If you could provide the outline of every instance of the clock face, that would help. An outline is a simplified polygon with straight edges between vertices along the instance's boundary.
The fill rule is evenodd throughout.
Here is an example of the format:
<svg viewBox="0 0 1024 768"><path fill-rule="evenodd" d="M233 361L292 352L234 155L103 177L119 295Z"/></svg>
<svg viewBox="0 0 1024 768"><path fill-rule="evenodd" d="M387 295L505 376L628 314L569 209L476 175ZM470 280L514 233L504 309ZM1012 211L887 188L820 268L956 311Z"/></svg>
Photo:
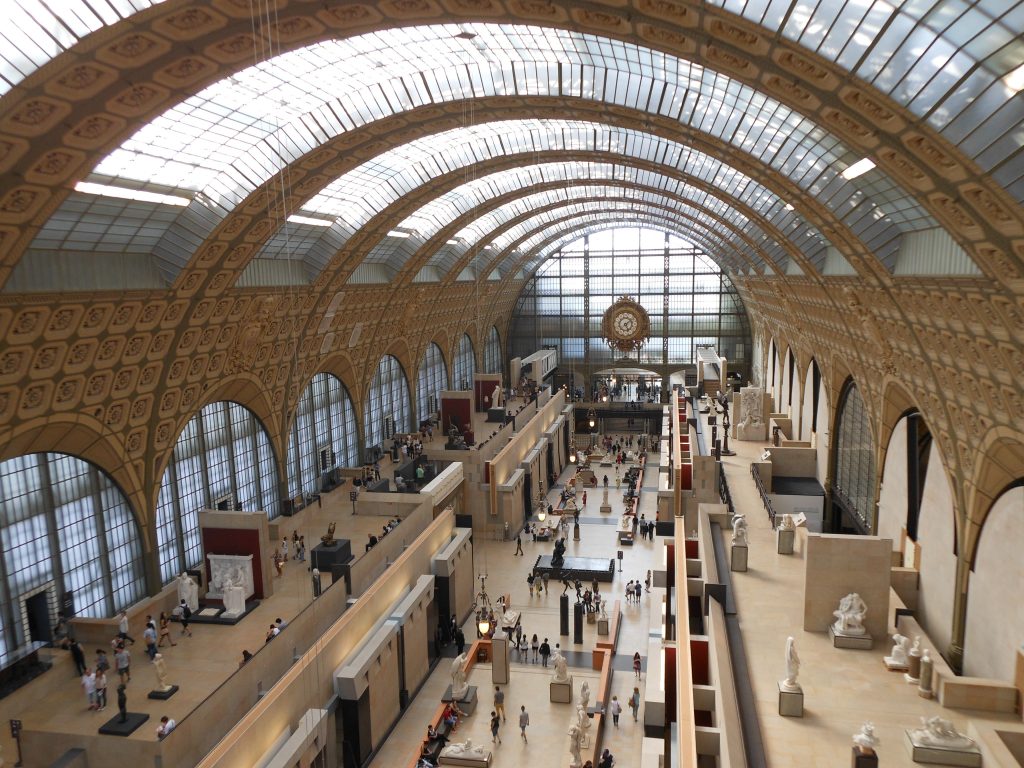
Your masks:
<svg viewBox="0 0 1024 768"><path fill-rule="evenodd" d="M622 338L626 339L631 338L636 331L639 325L638 319L632 311L624 309L617 313L613 319L613 326L617 334Z"/></svg>

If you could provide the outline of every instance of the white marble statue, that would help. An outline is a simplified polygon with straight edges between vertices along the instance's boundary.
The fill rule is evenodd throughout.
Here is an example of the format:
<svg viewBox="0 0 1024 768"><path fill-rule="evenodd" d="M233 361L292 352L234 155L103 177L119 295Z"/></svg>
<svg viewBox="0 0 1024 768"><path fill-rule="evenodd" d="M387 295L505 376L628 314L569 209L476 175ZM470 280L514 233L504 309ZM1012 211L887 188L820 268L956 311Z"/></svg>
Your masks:
<svg viewBox="0 0 1024 768"><path fill-rule="evenodd" d="M797 691L801 688L797 682L800 665L800 661L797 652L794 638L791 636L787 638L785 649L785 655L786 677L782 684L783 690L790 691Z"/></svg>
<svg viewBox="0 0 1024 768"><path fill-rule="evenodd" d="M179 605L183 600L192 612L196 612L199 608L198 597L198 586L192 578L183 572L177 579L177 590Z"/></svg>
<svg viewBox="0 0 1024 768"><path fill-rule="evenodd" d="M578 705L576 714L577 720L577 724L581 731L585 731L590 728L592 724L585 708Z"/></svg>
<svg viewBox="0 0 1024 768"><path fill-rule="evenodd" d="M972 750L975 746L974 740L958 732L952 722L937 716L931 717L921 717L921 727L908 732L914 745L956 750Z"/></svg>
<svg viewBox="0 0 1024 768"><path fill-rule="evenodd" d="M501 625L503 627L515 627L519 619L520 612L509 609L505 611L502 616Z"/></svg>
<svg viewBox="0 0 1024 768"><path fill-rule="evenodd" d="M909 666L909 654L911 646L911 639L897 633L893 635L892 639L894 644L890 655L883 658L888 669L907 669Z"/></svg>
<svg viewBox="0 0 1024 768"><path fill-rule="evenodd" d="M477 759L486 760L489 754L485 747L473 744L470 738L463 742L454 742L449 744L441 751L440 756L454 756Z"/></svg>
<svg viewBox="0 0 1024 768"><path fill-rule="evenodd" d="M556 649L551 658L552 664L554 668L554 672L552 678L553 682L560 683L568 682L569 678L567 668L567 661L558 648Z"/></svg>
<svg viewBox="0 0 1024 768"><path fill-rule="evenodd" d="M732 529L733 527L732 542L733 546L748 546L747 523L746 519L743 514L735 513L732 519Z"/></svg>
<svg viewBox="0 0 1024 768"><path fill-rule="evenodd" d="M579 706L585 710L589 707L590 695L590 688L588 682L584 681L581 687L579 697Z"/></svg>
<svg viewBox="0 0 1024 768"><path fill-rule="evenodd" d="M223 599L224 584L230 581L242 587L246 599L254 594L254 582L252 572L252 555L221 555L207 554L211 572L209 597L215 599Z"/></svg>
<svg viewBox="0 0 1024 768"><path fill-rule="evenodd" d="M832 626L834 633L851 636L861 636L866 634L866 630L862 623L867 611L867 606L857 593L850 593L841 599L838 609L832 613L837 618Z"/></svg>
<svg viewBox="0 0 1024 768"><path fill-rule="evenodd" d="M859 748L861 752L869 754L873 752L876 746L881 742L875 733L873 723L869 722L865 722L862 726L861 731L853 735L853 742L855 746Z"/></svg>
<svg viewBox="0 0 1024 768"><path fill-rule="evenodd" d="M464 652L453 660L450 670L452 681L452 697L456 700L461 699L468 691L468 686L464 669L468 656L468 652Z"/></svg>
<svg viewBox="0 0 1024 768"><path fill-rule="evenodd" d="M242 585L229 579L223 582L222 587L225 613L237 616L245 613L245 590Z"/></svg>
<svg viewBox="0 0 1024 768"><path fill-rule="evenodd" d="M499 382L495 387L492 393L491 398L490 408L497 408L502 406L503 392Z"/></svg>
<svg viewBox="0 0 1024 768"><path fill-rule="evenodd" d="M155 668L158 684L156 690L163 691L169 690L172 686L167 683L167 674L166 665L162 654L157 652L152 663Z"/></svg>
<svg viewBox="0 0 1024 768"><path fill-rule="evenodd" d="M781 522L779 528L785 531L795 530L796 526L794 521L792 515L788 514L783 514Z"/></svg>
<svg viewBox="0 0 1024 768"><path fill-rule="evenodd" d="M745 427L758 427L763 425L763 416L762 412L763 398L763 390L759 387L742 387L740 393L740 397L741 425Z"/></svg>
<svg viewBox="0 0 1024 768"><path fill-rule="evenodd" d="M570 768L580 768L582 764L581 751L581 746L583 738L583 734L577 724L572 724L569 729L568 734L570 738L570 751L571 755Z"/></svg>
<svg viewBox="0 0 1024 768"><path fill-rule="evenodd" d="M607 604L607 600L603 598L598 599L600 613L598 618L601 620L608 620L608 616L606 610Z"/></svg>

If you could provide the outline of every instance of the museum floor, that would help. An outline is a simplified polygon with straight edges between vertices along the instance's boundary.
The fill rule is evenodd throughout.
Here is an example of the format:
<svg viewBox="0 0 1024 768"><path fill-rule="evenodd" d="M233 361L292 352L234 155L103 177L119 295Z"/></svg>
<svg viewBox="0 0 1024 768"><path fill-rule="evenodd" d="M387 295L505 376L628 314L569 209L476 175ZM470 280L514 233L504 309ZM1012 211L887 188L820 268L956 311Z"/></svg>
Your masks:
<svg viewBox="0 0 1024 768"><path fill-rule="evenodd" d="M824 634L802 632L803 561L800 550L793 556L776 555L772 534L747 468L764 447L756 443L732 443L739 455L723 460L737 507L748 514L750 533L750 571L733 575L742 632L768 765L840 767L849 764L850 737L866 719L874 722L881 739L879 753L886 768L914 765L903 742L903 729L917 725L919 716L942 714L964 731L970 713L944 709L936 702L921 699L899 674L887 672L881 661L889 645L879 641L873 651L836 650ZM290 560L271 597L236 627L194 625L194 638L175 638L177 647L164 649L170 681L181 686L180 692L166 704L144 698L156 680L140 644L134 648L135 672L129 691L131 710L149 712L153 719L130 738L153 740L157 720L163 713L180 720L236 669L242 649L256 650L263 644L267 626L278 616L288 620L310 602L309 576L303 565ZM519 768L528 762L545 767L568 766L569 706L548 703L548 674L538 665L520 663L513 654L511 683L505 687L508 722L502 730L503 744L495 750L495 768ZM55 667L38 681L0 701L0 718L21 718L27 727L50 728L67 733L92 733L114 708L101 714L88 711L68 653L58 653ZM491 597L510 592L513 607L524 609L523 628L558 643L558 590L530 598L524 576L538 554L550 552L551 544L524 542L525 557L513 557L514 543L477 539L477 566L489 574L487 585ZM448 665L442 662L432 673L372 763L372 768L403 768L418 743L448 681ZM352 538L357 554L368 533L380 531L381 517L353 517L345 486L281 525L283 531L296 529L314 543L332 519ZM621 497L612 490L613 513L599 514L600 490L590 493L581 521L582 541L569 541L568 555L615 557L615 525L621 513ZM649 599L645 596L639 606L623 604L623 620L612 690L624 702L635 684L628 662L634 650L646 648L649 629ZM798 641L806 711L803 719L778 716L776 682L782 676L784 639L792 633ZM487 722L491 701L490 666L475 666L469 682L479 687L480 703L476 712L456 733L456 739L490 744ZM625 708L617 731L608 722L604 740L621 768L638 764L642 731ZM661 544L640 541L625 550L624 573L616 573L612 596L621 600L625 582L661 565ZM596 637L595 625L585 624L583 649L589 654L570 668L577 690L583 679L597 679L587 662ZM520 704L525 703L530 713L529 744L522 744L516 723ZM649 486L640 506L649 519L654 517L655 497ZM5 727L2 734L3 758L14 763L14 745ZM984 720L1016 723L1020 730L1020 718L987 716ZM475 636L471 621L465 626L468 640ZM90 661L96 649L87 647Z"/></svg>

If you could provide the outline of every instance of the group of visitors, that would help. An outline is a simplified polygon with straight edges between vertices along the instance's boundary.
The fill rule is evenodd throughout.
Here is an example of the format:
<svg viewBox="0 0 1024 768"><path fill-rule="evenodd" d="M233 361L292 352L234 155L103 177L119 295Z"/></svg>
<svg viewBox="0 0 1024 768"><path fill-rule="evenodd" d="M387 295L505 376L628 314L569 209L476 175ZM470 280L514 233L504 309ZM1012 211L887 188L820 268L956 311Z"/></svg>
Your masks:
<svg viewBox="0 0 1024 768"><path fill-rule="evenodd" d="M632 603L639 604L641 600L642 594L645 588L649 592L652 578L652 574L649 569L644 583L638 579L629 581L626 586L625 591L625 598L627 603Z"/></svg>
<svg viewBox="0 0 1024 768"><path fill-rule="evenodd" d="M288 622L279 617L275 619L274 623L270 624L265 638L265 643L268 643L279 635L283 629L287 626ZM248 660L249 659L244 659L243 663ZM243 650L243 657L246 652Z"/></svg>
<svg viewBox="0 0 1024 768"><path fill-rule="evenodd" d="M372 534L368 534L368 541L365 547L365 551L368 552L401 523L401 519L396 516L383 525L381 533L379 537Z"/></svg>

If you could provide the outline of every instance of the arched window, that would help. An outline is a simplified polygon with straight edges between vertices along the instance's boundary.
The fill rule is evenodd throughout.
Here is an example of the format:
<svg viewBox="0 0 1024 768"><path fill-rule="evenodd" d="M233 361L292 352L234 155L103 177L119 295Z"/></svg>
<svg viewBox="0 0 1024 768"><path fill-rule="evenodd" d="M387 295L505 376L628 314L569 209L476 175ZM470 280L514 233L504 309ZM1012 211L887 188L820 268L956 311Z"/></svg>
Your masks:
<svg viewBox="0 0 1024 768"><path fill-rule="evenodd" d="M359 466L358 437L354 410L348 391L338 378L328 373L320 373L313 378L299 399L288 445L288 461L289 493L292 498L302 493L316 492L319 488L319 478L325 472L337 466Z"/></svg>
<svg viewBox="0 0 1024 768"><path fill-rule="evenodd" d="M475 362L473 345L468 335L464 334L459 341L459 346L453 361L453 380L452 385L454 390L468 390L472 388L472 383L475 372Z"/></svg>
<svg viewBox="0 0 1024 768"><path fill-rule="evenodd" d="M496 328L492 326L489 332L485 343L484 352L484 372L489 373L502 373L503 367L503 363L500 340L498 332Z"/></svg>
<svg viewBox="0 0 1024 768"><path fill-rule="evenodd" d="M157 509L157 540L162 580L166 583L182 570L201 564L202 558L198 514L201 509L216 508L265 511L270 519L279 514L279 492L275 457L267 432L257 417L245 407L233 402L219 401L208 405L188 422L175 445L170 463L162 479Z"/></svg>
<svg viewBox="0 0 1024 768"><path fill-rule="evenodd" d="M448 373L441 349L436 343L430 343L427 347L422 364L419 369L417 380L417 417L419 422L423 422L433 413L438 411L440 402L440 392L448 388Z"/></svg>
<svg viewBox="0 0 1024 768"><path fill-rule="evenodd" d="M833 501L843 516L846 528L852 526L868 534L873 533L875 524L875 486L876 474L874 445L867 412L862 397L851 379L846 385L841 396L837 419L837 432L835 442L835 467L833 489Z"/></svg>
<svg viewBox="0 0 1024 768"><path fill-rule="evenodd" d="M108 617L142 598L146 592L139 528L125 496L113 480L96 466L76 457L59 453L35 453L0 462L0 540L2 544L2 591L0 595L0 658L37 637L28 636L29 618L37 619L36 607L46 611L45 630L50 630L64 593L72 593L76 615L99 618Z"/></svg>
<svg viewBox="0 0 1024 768"><path fill-rule="evenodd" d="M410 428L410 417L411 413L409 388L402 366L396 358L386 354L381 360L376 373L371 383L364 409L365 447L382 446L384 441L397 432L407 432Z"/></svg>

